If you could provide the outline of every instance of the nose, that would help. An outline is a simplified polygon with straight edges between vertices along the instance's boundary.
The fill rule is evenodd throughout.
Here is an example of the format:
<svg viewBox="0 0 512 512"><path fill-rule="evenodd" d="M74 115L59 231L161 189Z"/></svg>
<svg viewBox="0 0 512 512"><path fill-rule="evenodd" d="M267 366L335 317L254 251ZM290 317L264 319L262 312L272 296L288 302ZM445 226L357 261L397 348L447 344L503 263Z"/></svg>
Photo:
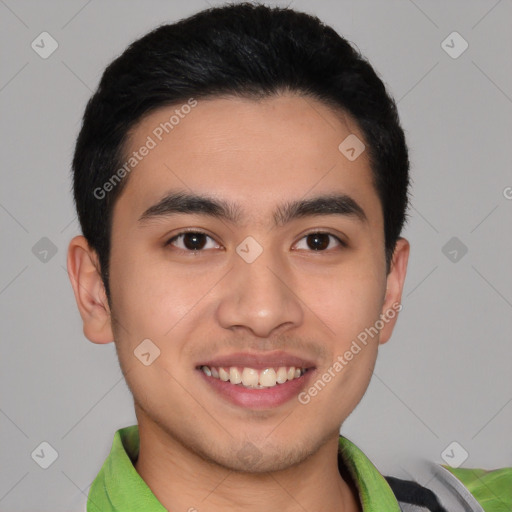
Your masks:
<svg viewBox="0 0 512 512"><path fill-rule="evenodd" d="M244 328L250 330L255 337L269 338L275 331L289 330L302 324L304 315L303 305L294 288L296 284L290 270L283 261L270 250L263 250L260 256L250 264L236 254L234 256L234 264L225 283L216 313L219 324L226 329Z"/></svg>

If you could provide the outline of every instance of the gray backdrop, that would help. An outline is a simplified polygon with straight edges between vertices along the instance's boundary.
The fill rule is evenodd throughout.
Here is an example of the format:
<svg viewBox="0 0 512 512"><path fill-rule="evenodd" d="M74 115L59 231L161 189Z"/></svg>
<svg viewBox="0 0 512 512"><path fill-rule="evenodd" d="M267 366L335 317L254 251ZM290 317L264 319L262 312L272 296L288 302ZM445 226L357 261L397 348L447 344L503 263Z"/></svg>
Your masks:
<svg viewBox="0 0 512 512"><path fill-rule="evenodd" d="M374 376L366 396L341 431L362 448L382 472L406 477L408 458L422 456L440 463L489 468L512 465L511 429L512 421L511 333L512 321L512 156L512 66L512 0L466 1L305 1L288 2L291 6L317 15L357 45L377 69L396 98L411 151L413 187L411 218L404 234L413 245L400 318L392 340L381 348ZM76 492L86 492L108 453L116 429L135 423L132 400L118 365L113 344L95 345L86 340L66 270L66 252L69 239L79 233L71 196L70 161L83 110L105 66L131 42L159 24L173 21L219 2L202 0L174 1L28 1L0 0L1 77L0 90L2 151L0 213L3 244L0 276L1 340L1 454L0 511L64 511Z"/></svg>

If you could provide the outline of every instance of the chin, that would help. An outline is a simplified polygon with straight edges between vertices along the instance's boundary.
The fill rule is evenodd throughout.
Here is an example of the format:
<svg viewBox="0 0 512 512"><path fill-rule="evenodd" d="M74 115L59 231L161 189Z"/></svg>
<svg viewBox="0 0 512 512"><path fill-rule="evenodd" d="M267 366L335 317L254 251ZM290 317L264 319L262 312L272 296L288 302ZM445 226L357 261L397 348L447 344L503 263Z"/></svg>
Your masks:
<svg viewBox="0 0 512 512"><path fill-rule="evenodd" d="M196 449L196 453L209 462L228 470L243 473L253 474L274 472L286 470L303 462L316 452L323 443L321 439L315 440L310 439L305 442L301 442L294 436L290 436L286 441L280 444L269 442L257 445L249 440L242 440L238 442L233 442L223 450L214 453ZM216 448L222 449L221 445Z"/></svg>

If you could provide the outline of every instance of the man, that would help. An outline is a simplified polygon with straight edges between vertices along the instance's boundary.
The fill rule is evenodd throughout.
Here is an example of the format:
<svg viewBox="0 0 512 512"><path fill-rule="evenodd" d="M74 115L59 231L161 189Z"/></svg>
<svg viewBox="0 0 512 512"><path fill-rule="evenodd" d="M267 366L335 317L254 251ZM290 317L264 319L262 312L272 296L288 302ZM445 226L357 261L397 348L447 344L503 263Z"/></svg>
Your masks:
<svg viewBox="0 0 512 512"><path fill-rule="evenodd" d="M317 510L356 511L444 510L433 492L412 482L383 477L357 447L338 433L341 425L360 401L371 379L379 345L389 340L398 317L410 246L400 235L406 216L409 183L407 148L394 103L370 65L345 40L314 17L288 9L240 4L207 10L175 24L162 26L135 42L106 69L98 89L87 106L73 161L75 201L84 236L74 237L69 246L68 269L87 338L96 343L115 342L121 368L134 398L137 425L117 431L111 452L89 491L87 511ZM468 492L459 502L460 510L483 510ZM493 495L504 489L502 478L497 485L487 482Z"/></svg>

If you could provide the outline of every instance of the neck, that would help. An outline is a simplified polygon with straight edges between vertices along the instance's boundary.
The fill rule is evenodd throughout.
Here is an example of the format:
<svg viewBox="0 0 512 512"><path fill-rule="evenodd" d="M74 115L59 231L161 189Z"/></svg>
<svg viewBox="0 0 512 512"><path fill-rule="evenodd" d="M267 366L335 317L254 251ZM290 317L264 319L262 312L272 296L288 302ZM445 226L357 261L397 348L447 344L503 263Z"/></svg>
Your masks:
<svg viewBox="0 0 512 512"><path fill-rule="evenodd" d="M263 510L279 510L283 512L303 512L307 510L330 510L340 512L361 512L361 508L357 492L340 474L338 466L338 436L331 438L315 453L299 464L281 471L262 473L248 473L236 472L201 457L156 427L139 422L140 448L135 468L156 497L167 510L222 512L242 509L248 512L259 512Z"/></svg>

